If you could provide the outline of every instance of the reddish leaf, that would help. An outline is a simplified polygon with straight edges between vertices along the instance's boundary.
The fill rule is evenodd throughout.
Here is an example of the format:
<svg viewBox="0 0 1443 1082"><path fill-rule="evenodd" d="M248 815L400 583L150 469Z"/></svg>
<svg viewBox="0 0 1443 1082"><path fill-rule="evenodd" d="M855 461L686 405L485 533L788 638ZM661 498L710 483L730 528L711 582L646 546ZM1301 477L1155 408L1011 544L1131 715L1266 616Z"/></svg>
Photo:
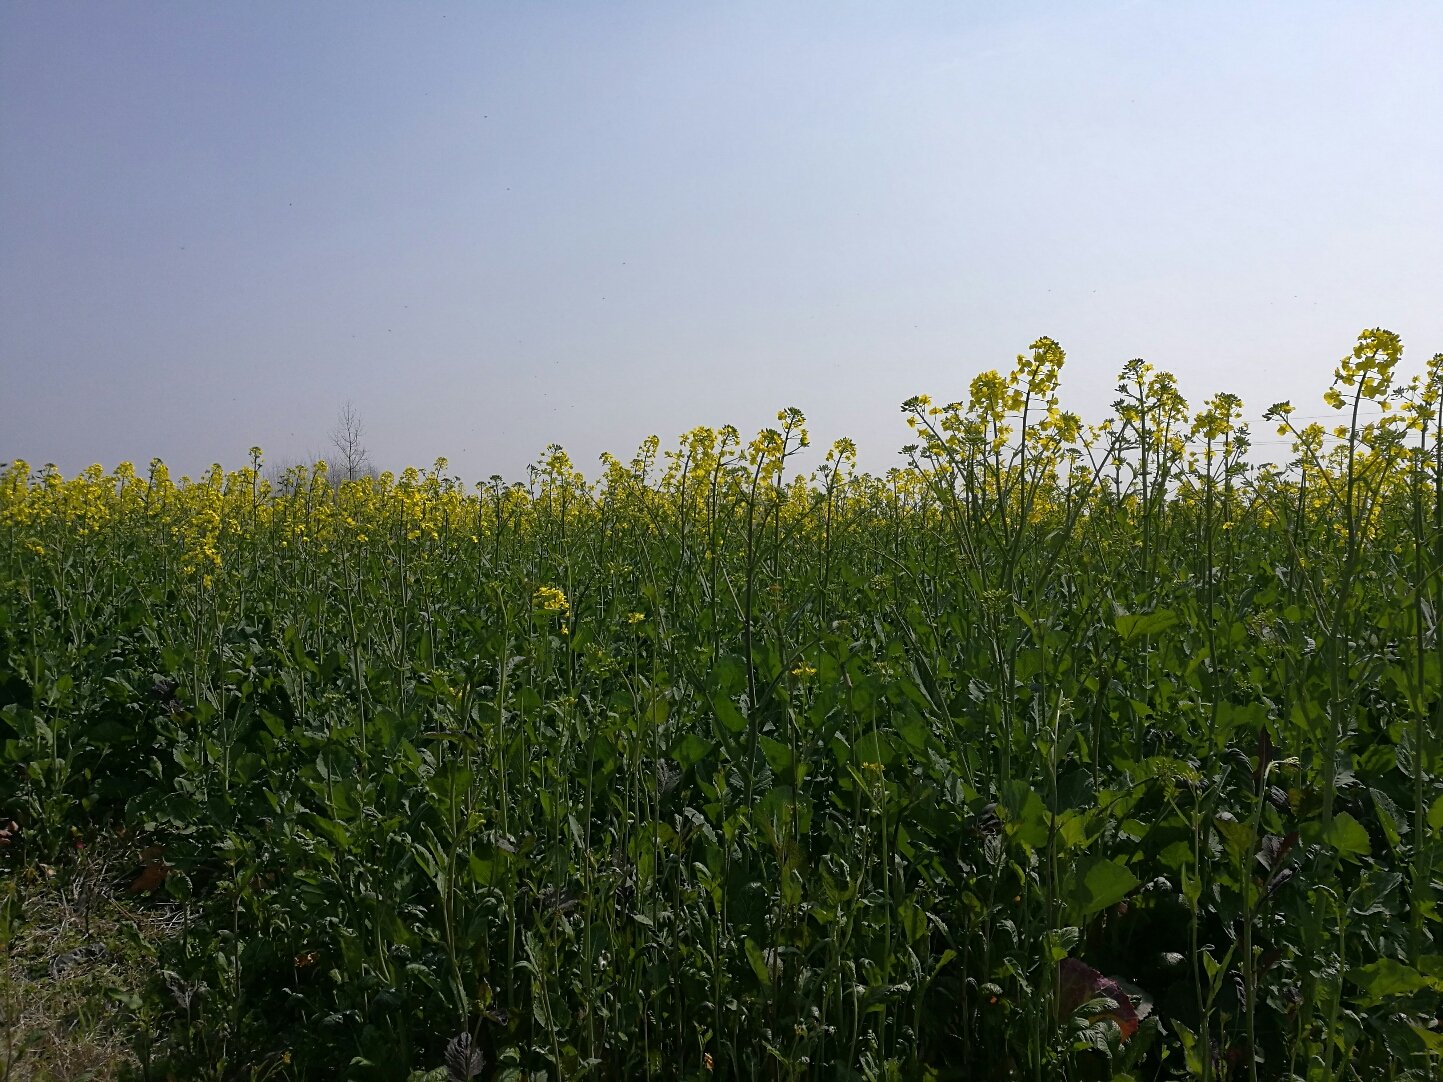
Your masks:
<svg viewBox="0 0 1443 1082"><path fill-rule="evenodd" d="M1070 1016L1091 1000L1105 997L1116 1004L1115 1008L1097 1011L1088 1016L1088 1022L1111 1021L1117 1026L1123 1042L1132 1037L1139 1028L1139 1017L1130 997L1117 982L1075 958L1066 958L1059 964L1059 1007L1063 1015Z"/></svg>

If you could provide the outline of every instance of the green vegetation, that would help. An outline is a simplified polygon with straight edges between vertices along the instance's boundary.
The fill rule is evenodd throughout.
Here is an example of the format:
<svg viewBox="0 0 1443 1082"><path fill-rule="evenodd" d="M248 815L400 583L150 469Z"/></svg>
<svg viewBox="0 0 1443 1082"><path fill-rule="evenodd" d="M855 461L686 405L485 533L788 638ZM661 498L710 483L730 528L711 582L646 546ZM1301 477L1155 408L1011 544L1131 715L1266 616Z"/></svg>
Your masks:
<svg viewBox="0 0 1443 1082"><path fill-rule="evenodd" d="M34 957L54 937L54 898L83 883L126 912L104 917L142 981L99 983L142 1077L598 1079L1435 1079L1443 1074L1440 713L1443 709L1443 354L1404 383L1397 337L1370 330L1341 364L1326 399L1340 426L1303 425L1286 403L1269 412L1293 447L1290 466L1257 467L1233 396L1191 413L1168 375L1130 362L1111 419L1089 427L1057 405L1062 350L1041 339L1009 375L978 376L965 403L907 402L910 465L879 478L855 473L853 446L841 440L811 476L795 475L805 420L794 409L748 444L733 429L694 429L667 453L654 440L590 484L552 447L524 484L465 487L436 468L338 483L299 469L273 489L251 468L172 484L162 465L62 477L15 463L0 476L0 887L10 958ZM87 873L84 853L125 851L131 864L106 878ZM43 984L40 960L4 971Z"/></svg>

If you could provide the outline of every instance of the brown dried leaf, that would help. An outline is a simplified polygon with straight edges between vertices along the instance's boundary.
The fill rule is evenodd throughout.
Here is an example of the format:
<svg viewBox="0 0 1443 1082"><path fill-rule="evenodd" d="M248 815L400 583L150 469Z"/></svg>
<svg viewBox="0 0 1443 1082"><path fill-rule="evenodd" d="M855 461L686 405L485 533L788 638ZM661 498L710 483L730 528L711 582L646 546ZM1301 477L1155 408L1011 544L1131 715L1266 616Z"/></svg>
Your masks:
<svg viewBox="0 0 1443 1082"><path fill-rule="evenodd" d="M159 861L146 865L137 873L127 889L130 895L148 893L158 889L163 885L169 868L163 861Z"/></svg>

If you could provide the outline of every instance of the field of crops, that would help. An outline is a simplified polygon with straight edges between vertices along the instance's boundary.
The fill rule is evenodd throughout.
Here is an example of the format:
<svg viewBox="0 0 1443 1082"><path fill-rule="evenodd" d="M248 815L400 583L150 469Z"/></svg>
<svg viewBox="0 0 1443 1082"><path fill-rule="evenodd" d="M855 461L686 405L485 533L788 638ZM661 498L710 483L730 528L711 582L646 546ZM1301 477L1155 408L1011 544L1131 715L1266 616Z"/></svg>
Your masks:
<svg viewBox="0 0 1443 1082"><path fill-rule="evenodd" d="M146 1077L626 1079L1435 1079L1443 1076L1440 717L1443 713L1443 354L1407 375L1396 336L1366 331L1318 405L1270 410L1282 463L1262 466L1231 395L1189 408L1169 376L1137 361L1124 366L1112 418L1088 425L1057 406L1062 350L1047 338L953 405L909 400L907 465L877 477L859 473L847 440L804 475L805 419L794 409L750 441L732 429L698 429L585 477L553 446L520 484L462 485L445 467L344 484L302 469L268 485L257 448L249 468L174 482L160 463L63 477L16 462L0 474L0 829L4 942L22 944L46 896L77 877L86 849L128 846L134 865L111 887L133 912L170 915L142 945L147 981L112 1003Z"/></svg>

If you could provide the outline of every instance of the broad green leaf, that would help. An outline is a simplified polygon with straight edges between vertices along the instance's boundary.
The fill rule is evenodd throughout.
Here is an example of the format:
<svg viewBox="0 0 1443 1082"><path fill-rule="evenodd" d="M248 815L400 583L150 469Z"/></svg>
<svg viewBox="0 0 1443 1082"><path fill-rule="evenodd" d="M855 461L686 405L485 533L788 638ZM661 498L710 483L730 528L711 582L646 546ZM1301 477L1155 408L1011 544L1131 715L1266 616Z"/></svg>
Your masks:
<svg viewBox="0 0 1443 1082"><path fill-rule="evenodd" d="M791 749L788 745L769 736L762 735L759 742L768 765L779 780L788 783L793 781L794 758Z"/></svg>
<svg viewBox="0 0 1443 1082"><path fill-rule="evenodd" d="M1075 811L1064 811L1057 818L1056 840L1059 846L1063 851L1084 845L1088 841L1087 817Z"/></svg>
<svg viewBox="0 0 1443 1082"><path fill-rule="evenodd" d="M472 853L468 859L468 868L475 883L485 886L501 886L505 880L505 869L508 857L505 851L492 846L485 846L482 853Z"/></svg>
<svg viewBox="0 0 1443 1082"><path fill-rule="evenodd" d="M788 786L776 786L769 790L757 801L753 815L754 821L769 825L775 829L794 823L797 831L803 835L810 829L812 814L811 802L806 796L799 799L793 789Z"/></svg>
<svg viewBox="0 0 1443 1082"><path fill-rule="evenodd" d="M1050 831L1050 818L1040 795L1021 781L1013 781L1003 786L1001 796L1001 809L1004 814L1005 827L1008 834L1032 849L1039 849L1047 844Z"/></svg>
<svg viewBox="0 0 1443 1082"><path fill-rule="evenodd" d="M1125 640L1129 641L1142 637L1157 634L1177 624L1179 619L1175 611L1168 609L1158 609L1151 612L1138 614L1125 614L1117 617L1116 624L1117 630Z"/></svg>
<svg viewBox="0 0 1443 1082"><path fill-rule="evenodd" d="M135 727L123 725L113 720L103 720L92 726L85 732L85 739L91 746L102 747L115 743L135 741L137 733Z"/></svg>
<svg viewBox="0 0 1443 1082"><path fill-rule="evenodd" d="M1427 1049L1431 1052L1443 1055L1443 1033L1435 1032L1420 1025L1412 1024L1410 1027L1422 1040Z"/></svg>
<svg viewBox="0 0 1443 1082"><path fill-rule="evenodd" d="M1443 796L1441 796L1433 802L1427 814L1427 822L1431 829L1438 830L1443 830Z"/></svg>
<svg viewBox="0 0 1443 1082"><path fill-rule="evenodd" d="M725 729L733 733L740 733L746 730L747 724L746 720L731 699L723 695L715 695L711 701L718 720Z"/></svg>
<svg viewBox="0 0 1443 1082"><path fill-rule="evenodd" d="M1073 878L1072 901L1083 917L1090 916L1119 902L1141 883L1127 867L1112 859L1101 857L1093 857L1080 864L1074 872Z"/></svg>
<svg viewBox="0 0 1443 1082"><path fill-rule="evenodd" d="M1214 822L1230 855L1239 863L1245 863L1257 850L1257 840L1255 832L1250 825L1234 820L1219 818Z"/></svg>
<svg viewBox="0 0 1443 1082"><path fill-rule="evenodd" d="M712 671L719 694L725 697L738 694L746 688L747 665L741 658L731 655L724 655L719 657Z"/></svg>
<svg viewBox="0 0 1443 1082"><path fill-rule="evenodd" d="M1401 815L1396 805L1386 793L1373 789L1371 793L1377 818L1390 848L1397 848L1401 842L1402 836L1410 831L1406 818Z"/></svg>
<svg viewBox="0 0 1443 1082"><path fill-rule="evenodd" d="M684 769L689 768L710 754L714 746L695 733L690 733L675 743L670 752L671 757Z"/></svg>
<svg viewBox="0 0 1443 1082"><path fill-rule="evenodd" d="M1197 1077L1203 1075L1202 1047L1199 1043L1196 1034L1180 1021L1173 1020L1171 1024L1183 1047L1186 1066L1190 1075Z"/></svg>
<svg viewBox="0 0 1443 1082"><path fill-rule="evenodd" d="M909 717L901 720L897 726L898 734L906 744L915 750L923 750L927 745L931 737L931 729L921 717Z"/></svg>
<svg viewBox="0 0 1443 1082"><path fill-rule="evenodd" d="M751 938L744 939L744 947L749 962L758 979L764 987L770 988L772 983L771 971L764 953Z"/></svg>
<svg viewBox="0 0 1443 1082"><path fill-rule="evenodd" d="M1369 855L1371 851L1370 839L1366 830L1353 816L1346 812L1340 812L1335 815L1331 824L1323 833L1323 840L1339 852L1346 854L1364 856Z"/></svg>
<svg viewBox="0 0 1443 1082"><path fill-rule="evenodd" d="M1428 980L1416 970L1391 958L1385 957L1350 972L1349 979L1363 990L1369 1003L1376 1003L1385 997L1410 994L1428 986Z"/></svg>
<svg viewBox="0 0 1443 1082"><path fill-rule="evenodd" d="M1169 844L1160 851L1158 858L1164 866L1179 870L1183 869L1195 863L1195 853L1192 845L1188 842L1179 840Z"/></svg>
<svg viewBox="0 0 1443 1082"><path fill-rule="evenodd" d="M919 941L927 934L928 928L927 914L913 901L907 898L898 908L897 915L907 941L912 944Z"/></svg>

